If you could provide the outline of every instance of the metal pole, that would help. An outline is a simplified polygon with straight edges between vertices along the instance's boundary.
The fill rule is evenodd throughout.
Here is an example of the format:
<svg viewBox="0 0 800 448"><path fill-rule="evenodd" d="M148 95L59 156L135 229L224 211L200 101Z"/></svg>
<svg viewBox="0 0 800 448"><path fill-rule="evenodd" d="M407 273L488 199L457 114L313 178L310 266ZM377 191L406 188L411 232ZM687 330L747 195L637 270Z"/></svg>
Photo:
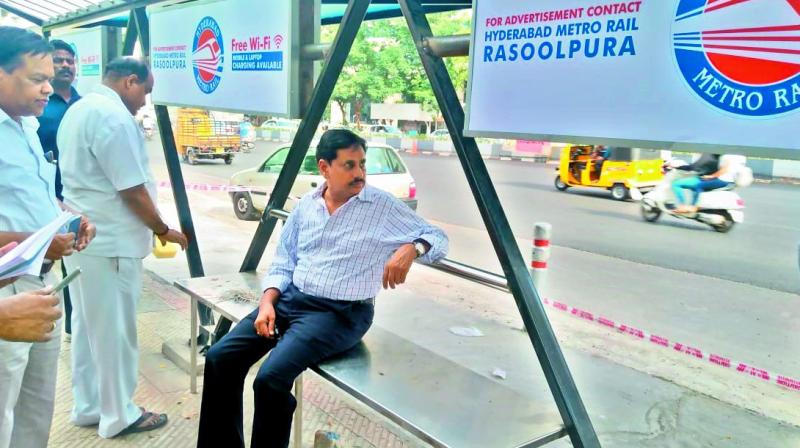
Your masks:
<svg viewBox="0 0 800 448"><path fill-rule="evenodd" d="M149 58L150 52L149 25L149 19L144 8L140 7L132 10L131 15L135 20L137 32L142 49L142 54Z"/></svg>
<svg viewBox="0 0 800 448"><path fill-rule="evenodd" d="M331 45L327 43L320 43L318 44L311 44L305 45L301 47L301 58L309 60L321 60L326 58L330 54Z"/></svg>
<svg viewBox="0 0 800 448"><path fill-rule="evenodd" d="M435 56L442 57L461 57L469 55L470 35L455 35L451 36L435 37L424 38L423 45L425 49Z"/></svg>
<svg viewBox="0 0 800 448"><path fill-rule="evenodd" d="M172 190L182 231L188 238L189 244L186 251L187 260L191 277L204 277L204 271L186 190L178 156L173 132L168 111L166 106L156 105L155 109L159 132L165 157ZM149 57L149 22L144 9L133 10L140 44L144 55ZM201 303L198 307L201 325L210 325L214 323L213 313L209 307ZM207 335L201 334L201 344L205 343Z"/></svg>
<svg viewBox="0 0 800 448"><path fill-rule="evenodd" d="M122 51L122 55L127 56L132 55L134 50L135 44L138 38L138 28L136 24L136 19L135 15L132 10L129 15L128 24L124 38L123 48Z"/></svg>
<svg viewBox="0 0 800 448"><path fill-rule="evenodd" d="M468 181L516 302L560 414L574 447L600 447L598 439L552 329L517 244L474 138L465 137L461 134L465 123L464 113L443 60L426 52L423 46L423 40L433 36L420 0L398 0L451 136Z"/></svg>
<svg viewBox="0 0 800 448"><path fill-rule="evenodd" d="M172 128L167 107L162 105L156 105L155 109L159 132L167 165L171 186L180 222L181 230L188 237L189 243L186 253L191 278L205 276L198 243L181 169L176 147ZM212 311L206 305L201 303L198 308L202 325L210 325L214 323ZM206 337L201 334L201 339Z"/></svg>
<svg viewBox="0 0 800 448"><path fill-rule="evenodd" d="M353 42L369 6L370 0L352 0L348 4L332 48L325 62L323 70L316 84L307 112L300 124L288 155L261 219L239 272L254 271L257 267L278 219L271 216L269 211L273 209L282 209L321 119L329 101L337 80L346 60Z"/></svg>

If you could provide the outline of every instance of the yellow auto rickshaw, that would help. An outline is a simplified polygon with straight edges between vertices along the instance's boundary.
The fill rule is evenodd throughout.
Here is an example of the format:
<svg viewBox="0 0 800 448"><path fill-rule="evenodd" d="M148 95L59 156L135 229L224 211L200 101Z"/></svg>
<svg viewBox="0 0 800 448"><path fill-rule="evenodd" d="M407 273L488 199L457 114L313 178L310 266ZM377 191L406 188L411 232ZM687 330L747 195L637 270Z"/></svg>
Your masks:
<svg viewBox="0 0 800 448"><path fill-rule="evenodd" d="M662 169L663 161L658 150L618 147L607 147L587 145L572 145L564 148L561 154L560 161L555 180L555 186L558 190L563 191L575 186L602 188L609 190L613 198L619 200L625 200L629 198L631 189L642 191L651 189L660 182L663 176Z"/></svg>

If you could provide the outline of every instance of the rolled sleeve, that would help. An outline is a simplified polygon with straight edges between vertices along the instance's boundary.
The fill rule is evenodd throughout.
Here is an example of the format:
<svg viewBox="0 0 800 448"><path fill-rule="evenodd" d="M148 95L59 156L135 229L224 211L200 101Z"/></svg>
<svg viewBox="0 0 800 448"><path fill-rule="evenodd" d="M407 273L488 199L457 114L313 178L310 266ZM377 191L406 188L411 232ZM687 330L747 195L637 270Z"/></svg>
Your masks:
<svg viewBox="0 0 800 448"><path fill-rule="evenodd" d="M430 250L419 259L421 262L430 264L437 262L446 257L449 249L449 240L444 231L432 225L426 223L427 227L426 232L422 234L419 238L430 244Z"/></svg>
<svg viewBox="0 0 800 448"><path fill-rule="evenodd" d="M298 226L296 220L297 213L292 212L289 216L283 227L276 253L267 275L264 278L261 284L263 292L273 287L283 293L292 281L295 268L297 264L297 246Z"/></svg>
<svg viewBox="0 0 800 448"><path fill-rule="evenodd" d="M422 239L430 245L430 249L426 254L419 258L421 262L430 264L439 261L447 255L449 248L449 239L443 230L428 223L401 201L392 198L392 210L387 216L385 230L389 233L388 237L395 242L403 244L412 242L418 239Z"/></svg>

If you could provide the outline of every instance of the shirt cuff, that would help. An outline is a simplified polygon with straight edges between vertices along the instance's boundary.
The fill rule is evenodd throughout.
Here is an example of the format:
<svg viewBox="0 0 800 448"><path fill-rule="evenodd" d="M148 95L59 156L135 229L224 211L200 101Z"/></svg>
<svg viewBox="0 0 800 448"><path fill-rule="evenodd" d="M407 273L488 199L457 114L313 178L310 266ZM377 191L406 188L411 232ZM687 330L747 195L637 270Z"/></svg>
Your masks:
<svg viewBox="0 0 800 448"><path fill-rule="evenodd" d="M268 289L273 288L277 289L282 294L288 287L292 280L280 275L269 275L263 279L261 284L262 288L262 292L264 292Z"/></svg>
<svg viewBox="0 0 800 448"><path fill-rule="evenodd" d="M423 240L429 244L430 244L430 248L426 253L426 254L419 258L419 261L430 264L440 260L446 256L448 248L448 244L446 236L444 238L434 233L420 235L419 239Z"/></svg>

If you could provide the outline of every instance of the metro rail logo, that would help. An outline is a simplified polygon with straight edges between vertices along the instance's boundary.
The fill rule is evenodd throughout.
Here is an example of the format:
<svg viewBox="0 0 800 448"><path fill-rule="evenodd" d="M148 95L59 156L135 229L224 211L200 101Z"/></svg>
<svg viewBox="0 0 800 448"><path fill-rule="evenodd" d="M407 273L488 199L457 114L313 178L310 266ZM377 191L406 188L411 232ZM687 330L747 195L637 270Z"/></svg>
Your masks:
<svg viewBox="0 0 800 448"><path fill-rule="evenodd" d="M800 109L800 0L679 0L672 28L672 39L676 63L689 87L703 100L715 108L743 117L772 118Z"/></svg>
<svg viewBox="0 0 800 448"><path fill-rule="evenodd" d="M194 35L193 46L192 62L195 81L202 92L206 94L211 94L217 88L220 83L223 70L224 51L222 34L218 24L211 16L207 16L200 20Z"/></svg>

